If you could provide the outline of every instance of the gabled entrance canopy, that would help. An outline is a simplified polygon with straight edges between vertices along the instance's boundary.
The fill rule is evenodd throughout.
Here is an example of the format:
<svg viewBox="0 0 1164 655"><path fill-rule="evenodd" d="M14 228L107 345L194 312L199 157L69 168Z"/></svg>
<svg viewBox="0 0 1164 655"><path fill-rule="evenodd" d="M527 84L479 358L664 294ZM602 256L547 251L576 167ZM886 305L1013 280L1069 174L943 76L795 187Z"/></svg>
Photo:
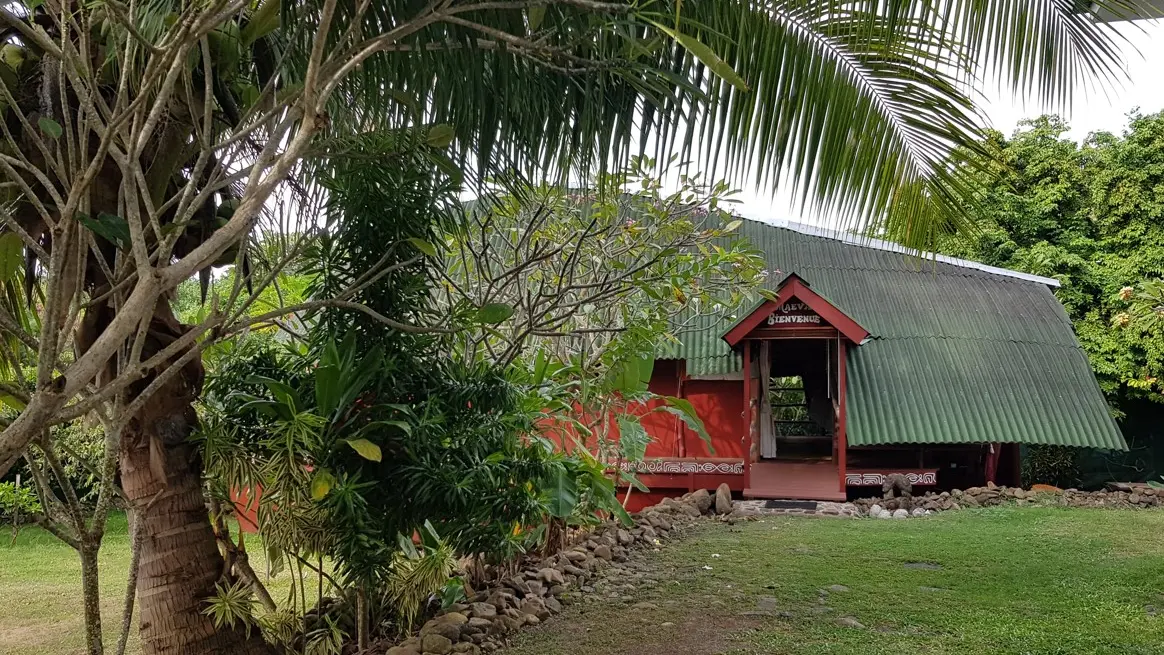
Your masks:
<svg viewBox="0 0 1164 655"><path fill-rule="evenodd" d="M774 328L789 327L831 327L854 344L860 344L869 336L869 332L838 308L810 288L809 284L793 272L787 276L777 289L775 299L766 301L727 330L721 337L733 348L760 327L770 326Z"/></svg>

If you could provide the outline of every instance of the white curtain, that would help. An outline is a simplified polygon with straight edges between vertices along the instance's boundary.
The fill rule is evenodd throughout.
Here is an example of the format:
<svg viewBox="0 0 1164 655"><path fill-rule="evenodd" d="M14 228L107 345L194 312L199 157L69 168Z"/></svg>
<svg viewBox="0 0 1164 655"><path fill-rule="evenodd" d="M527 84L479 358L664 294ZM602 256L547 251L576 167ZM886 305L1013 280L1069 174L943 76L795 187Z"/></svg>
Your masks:
<svg viewBox="0 0 1164 655"><path fill-rule="evenodd" d="M775 458L777 454L777 446L770 399L771 358L770 341L765 340L760 342L759 355L760 399L760 409L759 413L761 445L761 458Z"/></svg>

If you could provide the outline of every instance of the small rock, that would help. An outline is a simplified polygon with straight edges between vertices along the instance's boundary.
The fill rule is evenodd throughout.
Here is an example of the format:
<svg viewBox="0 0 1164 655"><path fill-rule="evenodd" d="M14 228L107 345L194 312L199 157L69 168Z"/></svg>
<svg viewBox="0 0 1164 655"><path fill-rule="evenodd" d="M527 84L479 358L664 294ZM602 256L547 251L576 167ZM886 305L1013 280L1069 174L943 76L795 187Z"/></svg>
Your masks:
<svg viewBox="0 0 1164 655"><path fill-rule="evenodd" d="M433 619L425 624L420 631L421 640L423 645L426 638L431 635L441 636L452 643L460 639L461 629L459 625L443 622L438 619ZM432 650L426 647L423 649L427 651Z"/></svg>
<svg viewBox="0 0 1164 655"><path fill-rule="evenodd" d="M916 507L911 512L912 516L917 517L922 517L927 515L928 510L921 507Z"/></svg>
<svg viewBox="0 0 1164 655"><path fill-rule="evenodd" d="M445 655L451 652L453 643L449 638L439 634L428 634L422 638L421 643L422 651L426 653L434 653L438 655Z"/></svg>
<svg viewBox="0 0 1164 655"><path fill-rule="evenodd" d="M474 617L469 619L467 624L471 629L478 630L487 630L493 621L482 617Z"/></svg>
<svg viewBox="0 0 1164 655"><path fill-rule="evenodd" d="M561 572L553 568L543 568L538 571L537 575L537 579L549 586L566 584L564 578Z"/></svg>
<svg viewBox="0 0 1164 655"><path fill-rule="evenodd" d="M701 515L709 512L713 505L714 500L709 492L705 489L700 489L689 494L689 500L698 510Z"/></svg>
<svg viewBox="0 0 1164 655"><path fill-rule="evenodd" d="M464 613L451 611L443 614L436 619L435 620L445 623L455 625L462 625L467 623L468 618Z"/></svg>
<svg viewBox="0 0 1164 655"><path fill-rule="evenodd" d="M649 602L641 602L633 604L631 609L638 610L657 610L659 609L657 605L653 603Z"/></svg>
<svg viewBox="0 0 1164 655"><path fill-rule="evenodd" d="M864 625L854 618L846 616L838 619L837 620L838 625L845 627L857 629L865 629Z"/></svg>
<svg viewBox="0 0 1164 655"><path fill-rule="evenodd" d="M849 587L839 584L835 584L828 587L828 590L832 592L845 592L849 591Z"/></svg>
<svg viewBox="0 0 1164 655"><path fill-rule="evenodd" d="M471 603L470 610L473 616L488 619L496 617L498 612L496 606L485 602L480 602L476 603Z"/></svg>
<svg viewBox="0 0 1164 655"><path fill-rule="evenodd" d="M519 609L522 614L527 615L535 616L539 619L549 619L550 613L542 599L533 597L524 599Z"/></svg>
<svg viewBox="0 0 1164 655"><path fill-rule="evenodd" d="M410 646L395 646L387 650L385 655L421 655L419 651Z"/></svg>
<svg viewBox="0 0 1164 655"><path fill-rule="evenodd" d="M601 545L594 549L594 556L607 561L611 561L613 557L610 547L606 545Z"/></svg>
<svg viewBox="0 0 1164 655"><path fill-rule="evenodd" d="M874 517L879 516L883 508L880 504L873 504L869 509L869 515Z"/></svg>
<svg viewBox="0 0 1164 655"><path fill-rule="evenodd" d="M727 515L733 510L730 486L726 483L722 483L716 490L715 499L715 512L720 515Z"/></svg>
<svg viewBox="0 0 1164 655"><path fill-rule="evenodd" d="M662 627L671 627L675 625L673 622L664 622L659 625Z"/></svg>
<svg viewBox="0 0 1164 655"><path fill-rule="evenodd" d="M1144 609L1146 614L1150 617L1154 617L1158 615L1158 610L1156 606L1152 605L1146 605Z"/></svg>
<svg viewBox="0 0 1164 655"><path fill-rule="evenodd" d="M900 508L895 510L892 514L892 518L897 519L904 519L909 517L909 512L904 509Z"/></svg>

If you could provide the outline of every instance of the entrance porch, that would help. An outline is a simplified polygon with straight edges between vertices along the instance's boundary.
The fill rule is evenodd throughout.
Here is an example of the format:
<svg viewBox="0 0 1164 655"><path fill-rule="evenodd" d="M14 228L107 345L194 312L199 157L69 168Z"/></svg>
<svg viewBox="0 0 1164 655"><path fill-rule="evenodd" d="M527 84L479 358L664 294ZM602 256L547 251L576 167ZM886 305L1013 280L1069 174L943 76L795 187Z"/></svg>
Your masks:
<svg viewBox="0 0 1164 655"><path fill-rule="evenodd" d="M846 498L846 493L843 485L838 486L839 468L835 461L802 462L773 460L761 460L750 464L749 486L743 491L745 498L836 501L843 502Z"/></svg>

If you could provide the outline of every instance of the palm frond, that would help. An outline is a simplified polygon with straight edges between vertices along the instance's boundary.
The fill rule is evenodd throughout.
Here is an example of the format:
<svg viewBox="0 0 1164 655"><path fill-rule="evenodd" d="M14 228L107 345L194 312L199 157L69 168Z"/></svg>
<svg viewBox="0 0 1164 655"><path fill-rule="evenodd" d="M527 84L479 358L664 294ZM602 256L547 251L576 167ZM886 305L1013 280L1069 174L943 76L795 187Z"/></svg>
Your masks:
<svg viewBox="0 0 1164 655"><path fill-rule="evenodd" d="M966 196L948 157L959 148L974 147L983 120L974 109L975 90L991 77L1030 97L1061 107L1081 82L1110 79L1122 69L1118 33L1093 19L1092 10L1127 15L1137 0L1080 3L1075 0L691 0L681 3L658 0L603 13L569 3L552 4L533 28L524 9L489 7L461 14L461 23L437 22L369 61L337 94L334 119L381 127L440 122L454 126L463 156L472 156L481 174L507 166L581 172L617 162L636 148L698 161L706 169L719 166L738 183L746 180L765 189L788 183L804 206L844 216L856 227L894 231L917 245L935 228L962 227ZM377 4L364 23L365 33L374 33L424 11L426 3L404 0ZM538 51L504 45L472 24L537 41ZM291 52L300 51L315 35L306 32L288 37ZM316 10L307 3L288 10L301 25Z"/></svg>

